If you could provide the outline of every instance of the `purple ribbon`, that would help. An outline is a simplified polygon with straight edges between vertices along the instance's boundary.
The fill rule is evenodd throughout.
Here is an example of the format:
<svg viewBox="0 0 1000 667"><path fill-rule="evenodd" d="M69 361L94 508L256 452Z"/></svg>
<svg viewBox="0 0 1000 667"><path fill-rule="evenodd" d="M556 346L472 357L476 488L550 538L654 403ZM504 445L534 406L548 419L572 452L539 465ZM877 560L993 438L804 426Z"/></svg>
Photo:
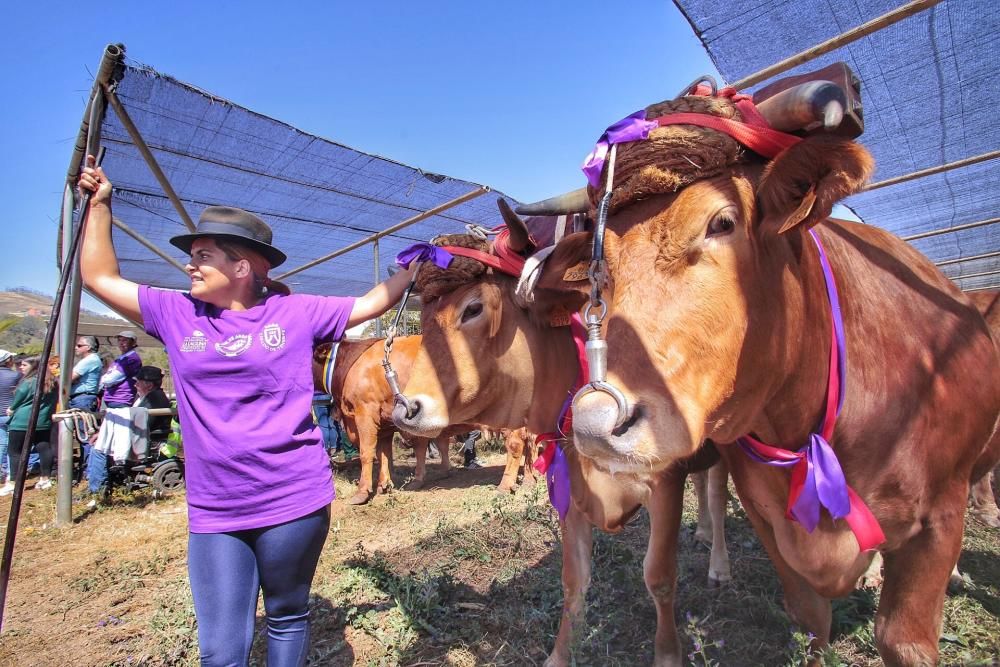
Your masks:
<svg viewBox="0 0 1000 667"><path fill-rule="evenodd" d="M806 463L806 476L803 487L796 501L791 508L791 515L810 532L814 530L820 518L820 508L825 507L833 518L838 519L846 517L851 511L846 479L835 453L830 445L820 434L812 433L808 444L797 452L798 456L790 455L789 459L771 459L762 455L742 437L738 441L745 453L753 459L764 464L777 467L788 468L798 465L804 455Z"/></svg>
<svg viewBox="0 0 1000 667"><path fill-rule="evenodd" d="M422 242L413 244L402 251L396 256L396 263L403 268L408 268L413 261L430 261L440 268L447 269L453 259L453 255L442 248L426 242Z"/></svg>
<svg viewBox="0 0 1000 667"><path fill-rule="evenodd" d="M613 124L602 134L594 149L586 158L582 166L583 171L590 185L595 188L599 188L602 171L611 145L646 139L650 131L659 125L654 121L645 121L646 111L640 110Z"/></svg>
<svg viewBox="0 0 1000 667"><path fill-rule="evenodd" d="M557 511L560 520L564 520L568 511L571 499L570 478L568 464L561 446L557 443L552 461L546 471L546 480L550 502Z"/></svg>

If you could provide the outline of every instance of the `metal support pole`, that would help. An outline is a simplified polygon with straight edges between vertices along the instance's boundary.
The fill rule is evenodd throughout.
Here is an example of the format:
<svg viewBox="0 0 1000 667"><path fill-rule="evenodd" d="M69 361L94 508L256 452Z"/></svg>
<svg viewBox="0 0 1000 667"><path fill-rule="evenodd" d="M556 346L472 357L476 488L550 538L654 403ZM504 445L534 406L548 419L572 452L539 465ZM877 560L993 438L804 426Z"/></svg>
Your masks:
<svg viewBox="0 0 1000 667"><path fill-rule="evenodd" d="M783 60L769 67L743 78L731 85L738 90L749 87L818 57L926 9L938 4L941 0L915 0L842 34Z"/></svg>
<svg viewBox="0 0 1000 667"><path fill-rule="evenodd" d="M277 276L275 280L282 281L289 277L342 255L413 224L438 214L450 208L492 191L488 186L480 186L480 188L428 210L411 217L380 232L374 234L317 259Z"/></svg>
<svg viewBox="0 0 1000 667"><path fill-rule="evenodd" d="M877 182L868 185L861 191L866 192L935 174L979 163L1000 157L1000 150L987 153L946 164L933 167Z"/></svg>
<svg viewBox="0 0 1000 667"><path fill-rule="evenodd" d="M975 278L980 277L986 277L1000 274L1000 270L994 270L990 271L970 274L966 275L954 276L949 276L949 279L954 281L959 280Z"/></svg>
<svg viewBox="0 0 1000 667"><path fill-rule="evenodd" d="M979 255L942 261L934 264L939 267L953 264L990 258L1000 256L1000 251L996 251Z"/></svg>
<svg viewBox="0 0 1000 667"><path fill-rule="evenodd" d="M132 229L118 218L113 216L112 219L112 224L130 236L142 245L186 275L188 275L183 265L175 259L167 254L142 235Z"/></svg>
<svg viewBox="0 0 1000 667"><path fill-rule="evenodd" d="M74 362L76 334L81 294L81 280L78 258L67 257L73 242L73 213L75 198L74 189L67 183L64 188L61 229L62 233L62 265L70 272L68 297L63 302L59 317L60 389L60 405L68 407ZM73 449L74 441L70 430L56 425L57 441L57 454L56 525L62 527L72 524Z"/></svg>
<svg viewBox="0 0 1000 667"><path fill-rule="evenodd" d="M113 90L105 89L108 101L130 136L135 146L142 155L154 176L161 186L188 230L194 232L196 227L170 183L124 107Z"/></svg>
<svg viewBox="0 0 1000 667"><path fill-rule="evenodd" d="M380 277L379 254L379 240L377 237L373 242L373 257L374 279L374 283L376 286L381 282ZM382 319L380 315L375 322L375 331L376 337L382 338L383 334Z"/></svg>
<svg viewBox="0 0 1000 667"><path fill-rule="evenodd" d="M904 237L901 240L909 241L936 236L989 225L1000 222L1000 218L992 218L984 220L955 226L947 228L943 228Z"/></svg>

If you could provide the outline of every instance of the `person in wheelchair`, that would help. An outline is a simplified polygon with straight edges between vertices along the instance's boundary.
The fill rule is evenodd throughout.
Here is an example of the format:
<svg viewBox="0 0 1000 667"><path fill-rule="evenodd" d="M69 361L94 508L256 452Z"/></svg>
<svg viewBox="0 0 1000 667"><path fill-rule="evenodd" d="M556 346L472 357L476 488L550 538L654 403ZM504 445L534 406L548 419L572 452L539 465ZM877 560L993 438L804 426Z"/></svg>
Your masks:
<svg viewBox="0 0 1000 667"><path fill-rule="evenodd" d="M148 409L161 408L171 408L171 403L162 388L163 371L155 366L142 366L136 376L136 383L137 397L134 407L144 407ZM150 444L150 454L157 454L158 445L166 441L171 432L171 415L150 416L148 420L148 440Z"/></svg>

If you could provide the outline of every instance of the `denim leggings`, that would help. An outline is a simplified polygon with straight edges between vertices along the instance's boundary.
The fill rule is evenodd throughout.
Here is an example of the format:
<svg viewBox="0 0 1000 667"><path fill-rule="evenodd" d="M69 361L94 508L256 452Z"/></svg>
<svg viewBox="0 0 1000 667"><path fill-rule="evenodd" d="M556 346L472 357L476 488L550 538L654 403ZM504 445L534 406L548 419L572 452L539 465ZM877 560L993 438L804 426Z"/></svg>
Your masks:
<svg viewBox="0 0 1000 667"><path fill-rule="evenodd" d="M301 666L305 664L309 649L309 622L308 601L312 581L329 528L329 507L288 522L269 527L224 533L189 533L188 569L198 626L201 666L247 666L253 640L258 591L262 588L267 624L267 663L269 667Z"/></svg>

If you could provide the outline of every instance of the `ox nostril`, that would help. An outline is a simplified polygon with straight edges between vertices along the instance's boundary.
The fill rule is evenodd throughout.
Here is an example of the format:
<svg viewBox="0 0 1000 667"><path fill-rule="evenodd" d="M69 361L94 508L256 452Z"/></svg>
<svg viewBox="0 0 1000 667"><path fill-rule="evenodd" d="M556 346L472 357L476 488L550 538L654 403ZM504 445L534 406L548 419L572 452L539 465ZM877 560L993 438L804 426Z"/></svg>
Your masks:
<svg viewBox="0 0 1000 667"><path fill-rule="evenodd" d="M405 404L406 413L406 417L409 421L415 419L421 411L421 402L417 399L407 400Z"/></svg>
<svg viewBox="0 0 1000 667"><path fill-rule="evenodd" d="M623 435L638 421L642 418L644 412L641 405L636 405L622 425L612 430L612 435L619 437Z"/></svg>

